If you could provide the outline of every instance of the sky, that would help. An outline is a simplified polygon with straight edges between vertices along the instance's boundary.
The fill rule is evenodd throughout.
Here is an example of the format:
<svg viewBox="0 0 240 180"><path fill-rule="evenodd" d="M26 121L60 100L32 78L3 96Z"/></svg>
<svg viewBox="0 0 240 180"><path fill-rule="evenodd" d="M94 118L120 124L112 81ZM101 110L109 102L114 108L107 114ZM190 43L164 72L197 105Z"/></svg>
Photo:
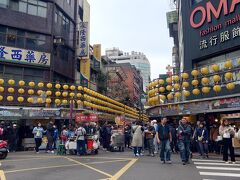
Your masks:
<svg viewBox="0 0 240 180"><path fill-rule="evenodd" d="M102 53L105 54L105 49L108 48L116 47L125 52L132 52L130 51L142 52L146 55L150 62L151 66L151 79L157 78L162 73L166 73L166 66L171 63L172 57L171 53L173 44L173 39L169 37L169 30L167 27L166 16L166 12L171 11L170 0L88 0L91 8L90 33L90 44L102 44Z"/></svg>

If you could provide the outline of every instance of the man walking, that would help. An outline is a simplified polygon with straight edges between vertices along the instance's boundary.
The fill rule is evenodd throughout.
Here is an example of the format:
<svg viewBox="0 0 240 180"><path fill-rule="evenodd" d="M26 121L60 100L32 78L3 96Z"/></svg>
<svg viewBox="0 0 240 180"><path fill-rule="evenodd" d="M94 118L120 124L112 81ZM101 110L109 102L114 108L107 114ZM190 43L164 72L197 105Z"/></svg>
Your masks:
<svg viewBox="0 0 240 180"><path fill-rule="evenodd" d="M168 118L164 117L161 119L161 123L162 124L158 125L156 134L157 140L160 145L160 158L162 162L163 163L167 162L167 163L171 164L171 154L170 149L171 151L170 144L172 141L172 136L170 131L170 127L165 123L167 123L167 119Z"/></svg>
<svg viewBox="0 0 240 180"><path fill-rule="evenodd" d="M53 148L53 143L54 139L53 138L54 134L54 130L53 125L54 125L52 121L50 121L47 125L47 129L46 134L48 142L47 144L46 151L46 152L50 153L48 152L54 153Z"/></svg>
<svg viewBox="0 0 240 180"><path fill-rule="evenodd" d="M77 155L85 155L86 153L86 151L85 144L86 146L85 141L86 131L84 127L80 124L78 129L76 130L77 140Z"/></svg>
<svg viewBox="0 0 240 180"><path fill-rule="evenodd" d="M179 147L180 155L183 165L186 165L186 163L189 163L190 149L191 133L191 127L188 123L187 121L187 117L183 117L179 124L178 130L177 132L179 143Z"/></svg>

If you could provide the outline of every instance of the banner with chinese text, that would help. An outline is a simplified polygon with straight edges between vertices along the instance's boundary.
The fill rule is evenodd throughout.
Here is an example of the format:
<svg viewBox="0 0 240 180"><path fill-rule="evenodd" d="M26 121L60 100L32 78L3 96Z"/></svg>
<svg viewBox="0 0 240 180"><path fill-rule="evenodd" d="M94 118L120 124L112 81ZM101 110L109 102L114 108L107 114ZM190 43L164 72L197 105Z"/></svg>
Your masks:
<svg viewBox="0 0 240 180"><path fill-rule="evenodd" d="M93 46L93 53L95 58L99 61L101 61L101 44L96 44L94 45Z"/></svg>
<svg viewBox="0 0 240 180"><path fill-rule="evenodd" d="M32 50L28 50L19 48L4 46L0 45L0 62L2 61L6 61L8 62L26 64L33 65L50 66L51 53L50 55L50 53L41 52Z"/></svg>
<svg viewBox="0 0 240 180"><path fill-rule="evenodd" d="M90 75L90 59L81 59L80 61L80 65L81 81L81 85L85 87L89 87Z"/></svg>
<svg viewBox="0 0 240 180"><path fill-rule="evenodd" d="M88 22L80 22L79 27L79 57L84 58L88 58L89 56L89 36L88 38L89 34L88 27Z"/></svg>

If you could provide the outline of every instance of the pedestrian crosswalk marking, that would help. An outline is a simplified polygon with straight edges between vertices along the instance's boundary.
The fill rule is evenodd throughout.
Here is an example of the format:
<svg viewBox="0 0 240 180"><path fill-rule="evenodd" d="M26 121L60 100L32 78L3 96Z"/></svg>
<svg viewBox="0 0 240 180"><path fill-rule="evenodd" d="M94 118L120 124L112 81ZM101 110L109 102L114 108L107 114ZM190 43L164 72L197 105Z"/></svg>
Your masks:
<svg viewBox="0 0 240 180"><path fill-rule="evenodd" d="M240 177L240 174L231 173L227 173L213 172L200 172L200 175L210 176L214 176L229 177Z"/></svg>
<svg viewBox="0 0 240 180"><path fill-rule="evenodd" d="M215 163L201 162L194 162L195 165L212 165L225 166L237 166L235 167L240 166L240 164L227 164L223 162L224 163Z"/></svg>
<svg viewBox="0 0 240 180"><path fill-rule="evenodd" d="M212 167L200 166L196 166L197 169L202 169L217 170L223 170L236 171L240 171L240 168L233 168L229 167L231 168L227 167Z"/></svg>
<svg viewBox="0 0 240 180"><path fill-rule="evenodd" d="M224 162L221 160L214 160L210 159L212 160L208 159L192 159L192 161L205 162Z"/></svg>

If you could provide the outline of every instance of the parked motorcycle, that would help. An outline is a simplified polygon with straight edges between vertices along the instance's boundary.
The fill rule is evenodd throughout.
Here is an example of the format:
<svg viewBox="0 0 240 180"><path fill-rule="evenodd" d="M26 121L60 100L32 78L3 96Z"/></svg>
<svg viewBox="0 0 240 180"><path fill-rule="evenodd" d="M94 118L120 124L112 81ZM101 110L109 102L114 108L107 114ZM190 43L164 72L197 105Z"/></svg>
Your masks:
<svg viewBox="0 0 240 180"><path fill-rule="evenodd" d="M8 150L7 145L8 145L7 141L0 140L0 159L5 159L7 156L9 151Z"/></svg>

